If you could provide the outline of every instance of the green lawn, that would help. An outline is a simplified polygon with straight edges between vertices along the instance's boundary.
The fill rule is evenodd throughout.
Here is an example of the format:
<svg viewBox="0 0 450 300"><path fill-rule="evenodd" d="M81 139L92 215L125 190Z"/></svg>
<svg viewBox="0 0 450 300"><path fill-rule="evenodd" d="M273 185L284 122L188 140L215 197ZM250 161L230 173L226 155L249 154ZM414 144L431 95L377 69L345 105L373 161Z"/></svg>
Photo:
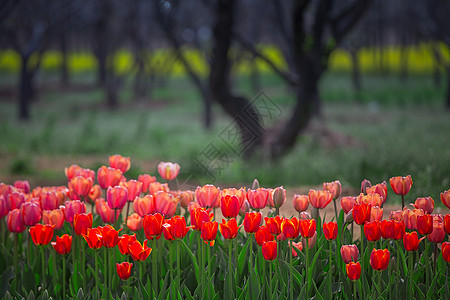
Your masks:
<svg viewBox="0 0 450 300"><path fill-rule="evenodd" d="M55 164L42 169L38 163L43 157L50 161L58 158L67 159L67 164L83 162L71 161L71 157L88 157L85 167L96 168L107 161L107 155L118 153L132 157L131 178L142 172L156 173L154 166L160 160L178 161L181 166L180 180L195 184L214 181L218 186L248 184L256 177L265 186L299 186L318 185L325 181L339 179L346 186L358 188L361 180L367 178L375 182L386 180L391 176L411 174L415 183L407 200L413 202L416 197L430 195L439 203L439 192L450 188L450 114L443 110L444 87L436 88L428 76L415 76L401 82L396 76L382 75L367 75L363 77L363 89L357 103L349 74L327 74L321 82L320 91L324 101L322 117L313 121L309 130L301 136L292 152L278 162L271 162L261 157L245 162L220 140L221 134L232 122L218 106L214 107L214 128L207 132L202 126L202 106L197 92L185 78L173 78L165 86L154 89L149 100L138 102L132 100L131 79L126 82L121 94L121 108L115 112L104 109L102 89L94 88L65 91L53 88L40 93L39 100L32 105L32 120L27 123L18 123L15 102L5 97L0 99L0 181L10 181L17 177L30 178L36 182L64 183L63 171ZM261 79L262 91L280 107L283 116L289 115L294 100L281 80L271 75L263 75ZM258 94L251 89L247 77L235 80L239 90L251 99ZM206 161L201 152L212 145L228 158ZM204 176L201 164L219 166L223 170ZM75 79L77 84L91 84L94 76L81 76ZM13 81L7 74L1 74L1 89ZM55 78L49 75L40 80L44 86Z"/></svg>

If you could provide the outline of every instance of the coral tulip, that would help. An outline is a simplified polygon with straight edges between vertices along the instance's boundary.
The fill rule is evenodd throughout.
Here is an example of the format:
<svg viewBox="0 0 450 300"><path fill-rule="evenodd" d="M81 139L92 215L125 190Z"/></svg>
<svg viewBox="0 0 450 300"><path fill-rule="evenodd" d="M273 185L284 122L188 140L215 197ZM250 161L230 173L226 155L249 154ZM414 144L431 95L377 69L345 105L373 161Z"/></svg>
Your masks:
<svg viewBox="0 0 450 300"><path fill-rule="evenodd" d="M117 273L120 279L125 280L127 280L131 275L131 270L133 266L133 264L128 262L123 262L120 264L116 263L116 267Z"/></svg>
<svg viewBox="0 0 450 300"><path fill-rule="evenodd" d="M342 191L342 186L339 180L336 180L336 181L325 183L323 183L323 190L329 191L332 195L333 200L334 199L337 199L340 195Z"/></svg>
<svg viewBox="0 0 450 300"><path fill-rule="evenodd" d="M360 194L356 199L356 204L361 204L363 203L370 204L373 206L381 206L383 202L381 197L379 194L373 193L371 194L366 194L368 195Z"/></svg>
<svg viewBox="0 0 450 300"><path fill-rule="evenodd" d="M157 182L157 181L156 177L152 176L149 174L142 174L138 176L138 181L142 183L142 192L148 192L149 190L149 185L152 183Z"/></svg>
<svg viewBox="0 0 450 300"><path fill-rule="evenodd" d="M442 192L440 195L441 202L448 208L450 209L450 188L449 190Z"/></svg>
<svg viewBox="0 0 450 300"><path fill-rule="evenodd" d="M334 240L337 238L338 230L338 226L336 222L330 222L326 223L323 223L323 229L324 235L327 240Z"/></svg>
<svg viewBox="0 0 450 300"><path fill-rule="evenodd" d="M146 215L143 220L143 226L146 238L150 240L153 240L154 238L158 239L161 237L163 230L164 217L161 214L157 213L150 215Z"/></svg>
<svg viewBox="0 0 450 300"><path fill-rule="evenodd" d="M69 188L71 188L75 193L77 195L80 197L87 197L90 191L93 186L93 180L90 178L86 178L81 176L77 176L73 178L72 178L70 182L69 183Z"/></svg>
<svg viewBox="0 0 450 300"><path fill-rule="evenodd" d="M422 215L417 217L417 228L418 232L422 235L427 235L433 232L433 217L430 215Z"/></svg>
<svg viewBox="0 0 450 300"><path fill-rule="evenodd" d="M42 216L42 212L39 203L32 201L28 202L26 202L21 205L20 211L24 225L27 226L33 226L35 225L41 220Z"/></svg>
<svg viewBox="0 0 450 300"><path fill-rule="evenodd" d="M155 213L159 213L165 216L165 218L170 218L175 214L176 208L178 204L178 198L177 198L170 193L164 191L160 191L154 194L154 198L155 208Z"/></svg>
<svg viewBox="0 0 450 300"><path fill-rule="evenodd" d="M186 221L184 217L176 216L175 216L163 223L163 230L164 236L166 240L171 240L180 239L184 238L187 233L190 229L192 227L187 227L186 225Z"/></svg>
<svg viewBox="0 0 450 300"><path fill-rule="evenodd" d="M403 221L388 220L385 220L381 221L380 226L381 234L384 239L392 239L397 240L402 239L406 229Z"/></svg>
<svg viewBox="0 0 450 300"><path fill-rule="evenodd" d="M128 180L130 181L125 181L120 183L119 185L125 188L126 188L128 196L127 199L127 201L131 202L135 200L135 198L139 196L141 194L142 190L142 182L135 180Z"/></svg>
<svg viewBox="0 0 450 300"><path fill-rule="evenodd" d="M88 228L87 230L87 234L82 234L82 235L88 244L88 246L92 249L98 249L103 246L102 237L102 229L101 227L98 227L94 228Z"/></svg>
<svg viewBox="0 0 450 300"><path fill-rule="evenodd" d="M147 195L143 197L136 197L133 203L133 206L134 210L139 216L144 217L155 212L155 206L154 197L151 195Z"/></svg>
<svg viewBox="0 0 450 300"><path fill-rule="evenodd" d="M364 225L365 223L370 221L371 213L371 205L369 204L364 203L360 204L355 204L352 211L353 218L356 224L360 225Z"/></svg>
<svg viewBox="0 0 450 300"><path fill-rule="evenodd" d="M444 220L444 229L446 233L446 234L450 235L450 214L446 214L448 215L445 215Z"/></svg>
<svg viewBox="0 0 450 300"><path fill-rule="evenodd" d="M359 262L351 262L347 264L346 265L346 271L348 278L352 281L356 281L360 278L361 272L361 266Z"/></svg>
<svg viewBox="0 0 450 300"><path fill-rule="evenodd" d="M359 251L356 245L342 245L340 250L342 258L345 264L347 264L351 262L355 262L358 260L359 256Z"/></svg>
<svg viewBox="0 0 450 300"><path fill-rule="evenodd" d="M374 242L378 241L381 237L381 235L380 222L377 220L373 221L372 221L365 224L364 229L364 233L367 239L368 240Z"/></svg>
<svg viewBox="0 0 450 300"><path fill-rule="evenodd" d="M236 196L224 195L226 196L221 197L220 204L221 211L223 216L228 219L233 218L235 218L239 213L240 207L240 203L238 197Z"/></svg>
<svg viewBox="0 0 450 300"><path fill-rule="evenodd" d="M416 209L422 209L425 213L430 214L433 212L434 208L434 200L430 197L420 197L419 199L418 197L413 205Z"/></svg>
<svg viewBox="0 0 450 300"><path fill-rule="evenodd" d="M64 215L61 209L56 209L54 210L44 210L43 212L42 219L42 223L48 225L54 225L56 230L58 230L62 228L65 220Z"/></svg>
<svg viewBox="0 0 450 300"><path fill-rule="evenodd" d="M410 175L403 177L399 176L390 178L390 184L393 190L397 195L401 195L403 196L407 194L410 190L413 183L412 179Z"/></svg>
<svg viewBox="0 0 450 300"><path fill-rule="evenodd" d="M189 204L189 203L193 202L195 197L195 193L194 192L190 190L185 190L187 191L180 191L179 195L178 196L181 208L187 209Z"/></svg>
<svg viewBox="0 0 450 300"><path fill-rule="evenodd" d="M294 239L298 237L300 228L299 228L301 220L299 222L299 219L295 217L290 218L292 219L284 219L281 224L281 231L286 239Z"/></svg>
<svg viewBox="0 0 450 300"><path fill-rule="evenodd" d="M306 195L300 195L294 194L292 202L295 210L300 213L304 211L308 208L309 204L309 197Z"/></svg>
<svg viewBox="0 0 450 300"><path fill-rule="evenodd" d="M277 255L277 242L275 241L267 241L269 242L265 242L262 246L262 253L265 260L272 261L276 259Z"/></svg>
<svg viewBox="0 0 450 300"><path fill-rule="evenodd" d="M160 191L169 192L169 188L167 183L162 184L158 182L152 182L154 183L150 183L149 186L148 190L149 194L154 195L158 192Z"/></svg>
<svg viewBox="0 0 450 300"><path fill-rule="evenodd" d="M307 220L300 220L299 223L299 231L302 237L307 239L313 237L316 231L316 220L314 219L311 219Z"/></svg>
<svg viewBox="0 0 450 300"><path fill-rule="evenodd" d="M416 230L417 228L417 220L418 216L423 215L423 210L419 209L410 210L405 208L402 212L402 218L405 223L406 228L407 228L411 230Z"/></svg>
<svg viewBox="0 0 450 300"><path fill-rule="evenodd" d="M65 255L69 253L71 251L72 241L72 236L70 236L67 234L63 234L61 237L57 236L56 237L56 242L51 242L52 245L56 252L61 255Z"/></svg>
<svg viewBox="0 0 450 300"><path fill-rule="evenodd" d="M19 190L21 190L23 193L28 194L30 191L30 185L28 181L24 180L18 180L14 182L13 186Z"/></svg>
<svg viewBox="0 0 450 300"><path fill-rule="evenodd" d="M236 238L239 230L242 225L238 226L237 227L237 223L236 219L230 219L227 221L224 220L226 219L222 219L222 223L219 224L219 230L222 235L224 238L225 239L232 239Z"/></svg>
<svg viewBox="0 0 450 300"><path fill-rule="evenodd" d="M42 191L39 196L42 210L52 210L58 208L59 204L59 202L56 193L53 191Z"/></svg>
<svg viewBox="0 0 450 300"><path fill-rule="evenodd" d="M117 245L122 255L126 255L130 254L129 249L129 245L135 241L137 240L135 234L131 235L125 234L119 237L119 241Z"/></svg>
<svg viewBox="0 0 450 300"><path fill-rule="evenodd" d="M120 155L113 155L109 157L109 164L111 168L118 169L123 173L127 172L130 168L131 166L131 162L129 157L124 157Z"/></svg>
<svg viewBox="0 0 450 300"><path fill-rule="evenodd" d="M121 170L112 168L110 167L103 166L98 169L97 174L97 180L102 189L107 189L108 187L112 187L117 185L121 182L123 172Z"/></svg>
<svg viewBox="0 0 450 300"><path fill-rule="evenodd" d="M61 210L63 211L66 221L70 223L73 223L75 213L76 214L81 213L85 213L86 211L86 207L85 203L80 201L81 200L74 200L70 201L67 201L64 206L61 206Z"/></svg>
<svg viewBox="0 0 450 300"><path fill-rule="evenodd" d="M134 213L127 217L127 227L132 231L138 231L142 229L143 227L143 219L136 213Z"/></svg>
<svg viewBox="0 0 450 300"><path fill-rule="evenodd" d="M107 225L103 227L101 227L102 241L104 247L108 248L112 248L116 246L119 241L119 235L118 237L119 232L123 229L115 230L111 225Z"/></svg>
<svg viewBox="0 0 450 300"><path fill-rule="evenodd" d="M378 206L373 206L371 210L371 214L370 221L376 221L374 220L380 221L382 220L383 214L383 208L381 208Z"/></svg>
<svg viewBox="0 0 450 300"><path fill-rule="evenodd" d="M29 231L32 239L35 245L45 245L49 244L53 236L54 230L54 226L52 225L47 225L37 224L34 226L30 227Z"/></svg>
<svg viewBox="0 0 450 300"><path fill-rule="evenodd" d="M163 177L166 180L171 180L175 179L178 175L180 170L180 168L179 164L175 163L167 162L160 162L158 165L158 172L162 178Z"/></svg>
<svg viewBox="0 0 450 300"><path fill-rule="evenodd" d="M433 229L431 233L427 236L428 240L433 243L441 243L444 239L445 237L444 224L439 222L433 222Z"/></svg>
<svg viewBox="0 0 450 300"><path fill-rule="evenodd" d="M93 217L92 213L87 213L89 214L83 213L79 213L81 214L75 214L74 216L74 220L73 224L75 232L78 235L87 234L87 230L88 228L92 228L93 221Z"/></svg>
<svg viewBox="0 0 450 300"><path fill-rule="evenodd" d="M218 223L215 221L209 221L207 222L203 222L201 228L201 235L202 239L206 242L209 242L209 245L212 246L214 245L214 242L217 235L218 227Z"/></svg>
<svg viewBox="0 0 450 300"><path fill-rule="evenodd" d="M414 231L410 233L405 233L405 235L403 237L403 243L405 250L410 251L415 251L419 248L419 244L420 242L423 238L422 237L419 241L417 232Z"/></svg>
<svg viewBox="0 0 450 300"><path fill-rule="evenodd" d="M90 199L89 203L95 203L96 200L101 197L102 193L102 190L100 186L98 185L93 185L93 186L90 191L88 195L88 199Z"/></svg>
<svg viewBox="0 0 450 300"><path fill-rule="evenodd" d="M281 186L274 189L271 194L271 197L269 197L269 201L271 202L271 206L275 208L279 208L280 207L285 203L286 199L286 190L282 187L284 186Z"/></svg>
<svg viewBox="0 0 450 300"><path fill-rule="evenodd" d="M349 196L345 196L347 197L342 197L340 202L342 210L344 210L345 214L348 214L350 210L352 210L356 202L356 198L358 197Z"/></svg>
<svg viewBox="0 0 450 300"><path fill-rule="evenodd" d="M373 249L371 253L370 260L370 264L373 269L379 271L385 270L388 266L390 261L390 253L388 249L382 249L376 250L378 249Z"/></svg>
<svg viewBox="0 0 450 300"><path fill-rule="evenodd" d="M283 219L284 218L279 216L279 215L272 218L265 217L264 219L267 227L272 235L277 236L281 233L281 226Z"/></svg>
<svg viewBox="0 0 450 300"><path fill-rule="evenodd" d="M115 210L109 207L109 206L103 198L100 198L96 200L95 205L96 211L100 216L103 222L106 223L113 223L117 220L120 215L121 211L119 210L115 211Z"/></svg>
<svg viewBox="0 0 450 300"><path fill-rule="evenodd" d="M298 255L297 251L294 248L298 249L300 252L303 250L303 246L302 242L294 243L296 242L290 241L289 242L292 246L292 255L293 257L297 257Z"/></svg>
<svg viewBox="0 0 450 300"><path fill-rule="evenodd" d="M148 247L147 244L147 240L145 240L143 244L136 240L129 244L128 247L129 254L130 254L133 260L138 261L142 261L146 260L152 251L152 248Z"/></svg>
<svg viewBox="0 0 450 300"><path fill-rule="evenodd" d="M324 208L331 202L333 198L333 194L328 191L312 190L310 190L308 194L309 200L312 206L319 209Z"/></svg>
<svg viewBox="0 0 450 300"><path fill-rule="evenodd" d="M241 187L240 189L233 188L229 188L221 190L221 197L223 197L227 195L233 196L237 196L239 200L240 206L241 208L246 199L246 189Z"/></svg>
<svg viewBox="0 0 450 300"><path fill-rule="evenodd" d="M386 203L385 202L387 198L387 185L385 181L382 183L380 183L366 189L366 193L369 194L379 194L382 199L382 203Z"/></svg>
<svg viewBox="0 0 450 300"><path fill-rule="evenodd" d="M213 185L205 185L202 187L197 187L195 191L195 195L198 203L199 203L199 205L205 208L219 207L219 197L220 189L216 187Z"/></svg>
<svg viewBox="0 0 450 300"><path fill-rule="evenodd" d="M263 209L267 205L269 197L270 191L267 189L263 188L259 188L255 190L251 189L247 191L247 199L250 205L253 209Z"/></svg>
<svg viewBox="0 0 450 300"><path fill-rule="evenodd" d="M125 205L127 201L128 197L128 192L126 188L119 186L115 186L113 187L108 187L107 191L106 198L108 204L111 209L122 209Z"/></svg>
<svg viewBox="0 0 450 300"><path fill-rule="evenodd" d="M19 233L23 232L26 228L24 224L21 216L20 209L13 209L8 213L7 218L7 225L8 229L10 232Z"/></svg>
<svg viewBox="0 0 450 300"><path fill-rule="evenodd" d="M258 245L261 246L266 242L274 240L274 236L273 236L268 228L268 227L264 226L260 226L258 230L255 234L255 238Z"/></svg>
<svg viewBox="0 0 450 300"><path fill-rule="evenodd" d="M256 232L260 226L261 225L262 215L260 212L247 212L244 217L244 230L248 233L256 233Z"/></svg>
<svg viewBox="0 0 450 300"><path fill-rule="evenodd" d="M81 169L81 167L75 164L74 164L70 166L65 168L65 174L69 182L74 176L76 176L77 171Z"/></svg>
<svg viewBox="0 0 450 300"><path fill-rule="evenodd" d="M446 262L450 262L450 242L443 242L442 245L442 254L443 258Z"/></svg>
<svg viewBox="0 0 450 300"><path fill-rule="evenodd" d="M395 211L391 211L389 217L390 220L401 221L403 218L403 211L401 210L397 210Z"/></svg>

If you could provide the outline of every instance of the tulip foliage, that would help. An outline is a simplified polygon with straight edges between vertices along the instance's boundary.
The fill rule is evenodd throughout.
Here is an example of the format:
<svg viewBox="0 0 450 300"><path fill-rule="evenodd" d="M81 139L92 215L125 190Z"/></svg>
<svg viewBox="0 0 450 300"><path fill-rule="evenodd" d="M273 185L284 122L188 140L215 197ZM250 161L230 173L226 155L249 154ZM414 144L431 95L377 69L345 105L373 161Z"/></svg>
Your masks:
<svg viewBox="0 0 450 300"><path fill-rule="evenodd" d="M390 178L390 186L385 182L373 185L367 180L362 181L361 194L341 196L342 188L339 181L323 184L323 190L311 190L305 195L294 195L291 202L298 215L280 215L280 209L286 202L286 190L282 186L273 189L261 187L256 179L251 188L220 188L210 184L183 191L178 190L176 179L181 169L178 164L163 162L157 166L161 179L144 173L135 179L126 177L131 165L130 159L119 155L109 157L109 166L102 166L96 172L76 165L66 168L67 185L55 187L31 187L27 181L18 181L12 184L0 183L0 297L7 299L17 298L92 299L260 299L333 299L447 298L450 289L448 278L450 266L450 214L433 214L435 203L431 197L408 199L408 192L413 186L411 176ZM404 209L388 212L383 206L386 201L401 202ZM440 194L441 203L450 209L450 189ZM320 212L329 205L333 206L331 215ZM405 201L410 201L411 207L405 206Z"/></svg>

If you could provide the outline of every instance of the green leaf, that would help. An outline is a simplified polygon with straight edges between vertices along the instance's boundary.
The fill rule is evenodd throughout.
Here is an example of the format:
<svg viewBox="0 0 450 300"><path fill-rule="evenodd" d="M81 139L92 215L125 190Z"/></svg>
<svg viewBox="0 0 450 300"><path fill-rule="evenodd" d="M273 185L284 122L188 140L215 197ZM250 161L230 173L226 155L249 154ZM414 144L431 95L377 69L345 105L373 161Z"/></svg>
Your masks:
<svg viewBox="0 0 450 300"><path fill-rule="evenodd" d="M186 244L182 238L181 241L181 242L190 258L193 265L195 277L197 282L201 281L199 279L200 277L199 268L198 264L197 259L190 249Z"/></svg>
<svg viewBox="0 0 450 300"><path fill-rule="evenodd" d="M183 285L183 297L184 295L185 299L190 300L194 300L193 295L192 297L190 290L185 286L187 285Z"/></svg>
<svg viewBox="0 0 450 300"><path fill-rule="evenodd" d="M405 277L406 277L408 273L408 269L407 267L405 255L399 242L397 244L397 257L401 256L400 257L400 262L401 260L404 276Z"/></svg>
<svg viewBox="0 0 450 300"><path fill-rule="evenodd" d="M239 278L242 276L242 273L246 264L248 259L247 252L249 245L249 243L250 239L248 239L245 245L241 251L238 257L238 269L237 267Z"/></svg>

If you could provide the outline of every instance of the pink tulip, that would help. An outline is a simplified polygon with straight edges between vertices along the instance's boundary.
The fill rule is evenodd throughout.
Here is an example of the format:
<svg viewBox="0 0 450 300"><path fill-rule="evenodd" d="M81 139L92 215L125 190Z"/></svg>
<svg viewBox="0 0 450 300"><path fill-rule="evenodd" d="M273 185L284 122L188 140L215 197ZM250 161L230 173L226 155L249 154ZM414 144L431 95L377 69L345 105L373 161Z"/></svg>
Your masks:
<svg viewBox="0 0 450 300"><path fill-rule="evenodd" d="M117 210L115 215L115 210L110 208L107 202L102 198L98 198L96 201L95 206L97 214L99 214L103 222L112 224L113 223L117 220L121 212L121 210Z"/></svg>
<svg viewBox="0 0 450 300"><path fill-rule="evenodd" d="M37 224L41 219L42 218L42 214L40 206L38 202L33 201L29 201L22 204L20 211L24 225L27 226L33 226Z"/></svg>
<svg viewBox="0 0 450 300"><path fill-rule="evenodd" d="M356 202L357 197L350 196L346 196L341 198L341 207L344 211L347 215L351 209L352 210Z"/></svg>
<svg viewBox="0 0 450 300"><path fill-rule="evenodd" d="M197 201L199 205L205 208L219 207L220 203L219 199L220 189L216 187L213 185L205 185L202 187L197 187L195 194Z"/></svg>
<svg viewBox="0 0 450 300"><path fill-rule="evenodd" d="M147 195L143 197L138 197L134 200L133 205L135 213L142 217L145 217L146 215L153 214L155 210L155 204L154 197L151 195Z"/></svg>
<svg viewBox="0 0 450 300"><path fill-rule="evenodd" d="M130 215L127 220L127 227L132 231L138 231L142 229L143 227L143 218L142 218L136 213L134 213Z"/></svg>
<svg viewBox="0 0 450 300"><path fill-rule="evenodd" d="M26 228L24 224L21 216L20 209L13 209L8 213L7 218L7 225L8 229L10 232L19 233L23 232Z"/></svg>
<svg viewBox="0 0 450 300"><path fill-rule="evenodd" d="M161 177L162 177L166 180L171 180L175 179L178 175L180 170L180 166L176 163L166 162L160 162L158 165L158 171Z"/></svg>
<svg viewBox="0 0 450 300"><path fill-rule="evenodd" d="M123 174L121 170L112 168L110 167L103 166L98 169L97 174L97 180L101 188L105 189L109 187L115 186L119 184L122 178L122 174Z"/></svg>
<svg viewBox="0 0 450 300"><path fill-rule="evenodd" d="M413 205L416 209L422 209L425 213L430 214L433 212L434 208L434 200L430 197L420 197L419 199L418 197Z"/></svg>
<svg viewBox="0 0 450 300"><path fill-rule="evenodd" d="M251 189L247 191L247 199L250 205L253 209L261 209L265 208L268 202L270 191L267 189L263 188L259 188L255 190Z"/></svg>
<svg viewBox="0 0 450 300"><path fill-rule="evenodd" d="M107 189L107 193L106 197L108 205L113 209L122 209L125 205L127 201L128 197L128 194L127 189L120 186L113 186L115 187L110 187Z"/></svg>
<svg viewBox="0 0 450 300"><path fill-rule="evenodd" d="M156 177L152 176L149 174L142 174L138 176L138 181L142 183L142 192L148 192L149 187L150 183L156 182L157 181Z"/></svg>
<svg viewBox="0 0 450 300"><path fill-rule="evenodd" d="M13 186L19 190L21 190L23 193L28 194L30 191L30 185L28 181L26 181L18 180L14 182Z"/></svg>
<svg viewBox="0 0 450 300"><path fill-rule="evenodd" d="M127 201L131 201L130 202L134 201L136 197L137 197L141 194L142 190L142 186L143 186L142 182L135 180L131 180L129 181L121 182L120 185L121 186L127 189L128 194Z"/></svg>
<svg viewBox="0 0 450 300"><path fill-rule="evenodd" d="M6 200L7 206L9 211L17 208L20 209L21 205L25 202L25 198L26 198L25 194L17 190L15 190L6 196Z"/></svg>
<svg viewBox="0 0 450 300"><path fill-rule="evenodd" d="M373 206L371 210L371 215L370 220L371 222L376 220L377 221L381 221L383 217L383 208L381 208L378 206Z"/></svg>
<svg viewBox="0 0 450 300"><path fill-rule="evenodd" d="M169 188L167 183L163 184L162 184L158 182L152 182L154 183L150 183L148 189L149 194L154 195L158 192L160 191L169 192Z"/></svg>
<svg viewBox="0 0 450 300"><path fill-rule="evenodd" d="M113 155L109 157L109 163L112 168L121 170L122 173L124 173L128 171L130 169L131 165L130 158L128 157L124 157L120 155Z"/></svg>
<svg viewBox="0 0 450 300"><path fill-rule="evenodd" d="M342 188L341 184L339 180L338 180L331 182L327 183L323 183L323 190L327 190L328 191L332 194L333 198L333 199L337 199L340 195L342 190Z"/></svg>
<svg viewBox="0 0 450 300"><path fill-rule="evenodd" d="M9 211L8 210L5 197L2 195L0 195L0 219L1 219L8 214Z"/></svg>
<svg viewBox="0 0 450 300"><path fill-rule="evenodd" d="M43 210L52 210L58 208L59 204L59 201L55 192L53 191L42 191L40 194L40 198L41 206Z"/></svg>
<svg viewBox="0 0 450 300"><path fill-rule="evenodd" d="M62 208L61 209L64 214L65 220L70 223L73 223L74 215L80 213L86 213L86 207L85 203L80 201L81 200L74 200L72 201L66 201L65 205L60 207Z"/></svg>
<svg viewBox="0 0 450 300"><path fill-rule="evenodd" d="M229 188L221 190L220 197L220 198L225 196L228 195L233 196L237 196L239 200L240 206L241 208L246 199L246 189L241 187L240 189L233 188Z"/></svg>
<svg viewBox="0 0 450 300"><path fill-rule="evenodd" d="M163 215L167 219L172 217L175 213L178 202L178 199L171 194L163 191L160 191L154 195L155 210L154 213L159 213Z"/></svg>
<svg viewBox="0 0 450 300"><path fill-rule="evenodd" d="M54 225L56 230L58 230L62 228L65 220L64 215L64 214L61 209L56 209L52 210L44 210L43 213L42 219L42 223L48 225Z"/></svg>
<svg viewBox="0 0 450 300"><path fill-rule="evenodd" d="M309 200L312 206L319 209L324 208L331 202L333 198L333 194L332 194L328 191L313 190L311 189L308 194Z"/></svg>

